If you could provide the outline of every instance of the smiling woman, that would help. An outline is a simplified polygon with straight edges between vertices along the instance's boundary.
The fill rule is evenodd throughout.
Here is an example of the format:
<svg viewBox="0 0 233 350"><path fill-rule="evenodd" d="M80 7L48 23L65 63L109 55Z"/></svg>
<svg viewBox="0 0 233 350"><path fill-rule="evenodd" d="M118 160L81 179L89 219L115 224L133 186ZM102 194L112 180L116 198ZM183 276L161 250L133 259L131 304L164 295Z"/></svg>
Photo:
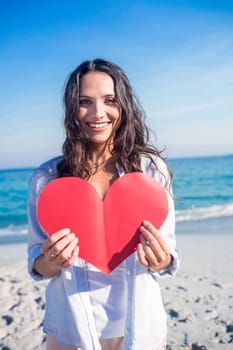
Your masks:
<svg viewBox="0 0 233 350"><path fill-rule="evenodd" d="M79 104L80 104L77 120L80 126L86 134L86 135L89 140L90 147L100 149L108 143L109 153L113 147L113 137L117 127L120 122L120 115L121 113L120 106L115 97L114 84L113 79L105 73L92 72L83 76L81 83L80 96Z"/></svg>
<svg viewBox="0 0 233 350"><path fill-rule="evenodd" d="M78 125L85 135L89 144L90 157L88 163L92 169L95 169L96 176L91 178L90 181L95 187L101 198L104 198L109 186L109 182L112 183L117 177L117 170L115 165L111 158L111 153L113 149L113 143L114 135L120 123L121 110L120 106L115 97L114 84L113 79L108 74L100 72L90 72L82 77L81 82L79 106L79 110L77 116L77 121ZM107 168L109 174L106 173ZM104 171L104 178L102 173Z"/></svg>
<svg viewBox="0 0 233 350"><path fill-rule="evenodd" d="M47 334L47 350L79 349L84 350L152 350L165 349L166 329L166 316L157 279L164 275L174 275L179 266L179 256L174 229L174 206L171 188L171 173L160 152L157 148L150 145L148 129L144 122L144 114L135 98L128 79L122 69L108 61L98 59L84 62L72 72L67 82L64 96L66 137L63 147L63 156L50 160L38 168L33 175L28 205L29 230L29 255L28 264L30 273L34 279L52 278L48 286L44 330ZM74 215L82 215L85 225L83 234L71 231L70 227L61 227L54 229L47 235L38 221L38 198L44 188L51 180L64 177L80 177L84 183L96 191L101 199L105 198L111 185L119 183L119 177L130 173L145 173L150 176L147 182L158 180L167 202L167 215L160 228L154 223L154 217L160 217L161 209L154 210L151 216L144 214L138 221L139 215L130 205L122 206L121 199L126 204L126 194L129 184L119 190L120 195L109 208L120 217L117 225L108 214L110 236L98 233L92 202L88 204L89 195L75 195L73 186L70 191L80 203L79 210L75 206ZM126 243L127 247L133 239L135 233L129 228L129 214L138 220L136 226L138 237L131 250L110 274L106 274L80 253L84 247L83 238L87 247L96 250L97 256L102 254L94 241L104 245L110 240L120 244L122 235L128 238ZM64 198L67 192L62 186L62 196L54 202L67 202L71 201L71 194ZM142 194L146 197L139 203L148 201L149 194L146 185L141 185ZM89 221L94 228L95 240L91 238ZM130 198L135 200L136 188ZM83 205L88 215L82 214ZM109 257L112 260L118 252ZM125 208L128 214L121 212ZM123 235L124 229L129 231Z"/></svg>
<svg viewBox="0 0 233 350"><path fill-rule="evenodd" d="M92 173L93 165L97 166L108 158L107 153L111 152L111 159L114 159L123 168L125 172L141 171L141 163L140 154L143 154L149 158L157 157L161 158L159 150L149 144L149 132L144 121L144 112L137 100L127 77L120 67L110 62L99 59L95 59L97 60L84 62L71 73L67 82L64 97L66 138L63 148L64 158L58 166L58 176L78 176L86 178L90 178ZM92 111L92 120L87 119L89 123L103 118L98 117L99 112L105 113L105 121L111 122L109 137L108 142L100 147L93 160L93 154L90 150L93 145L90 141L87 133L97 129L84 127L78 121L79 117L83 117L88 106L88 111ZM110 117L116 119L119 113L118 123L115 119L113 127ZM109 148L111 143L110 138L113 145ZM89 96L90 93L95 95Z"/></svg>

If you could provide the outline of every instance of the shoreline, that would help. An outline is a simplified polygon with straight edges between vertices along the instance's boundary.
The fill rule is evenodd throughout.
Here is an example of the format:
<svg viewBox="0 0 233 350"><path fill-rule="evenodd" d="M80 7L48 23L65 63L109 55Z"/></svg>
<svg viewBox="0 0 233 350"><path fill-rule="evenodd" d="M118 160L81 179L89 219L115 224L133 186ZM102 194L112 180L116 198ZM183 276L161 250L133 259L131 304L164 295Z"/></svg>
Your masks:
<svg viewBox="0 0 233 350"><path fill-rule="evenodd" d="M232 251L233 241L233 234L226 233L221 234L199 233L177 233L177 239L181 248L181 266L175 278L160 278L160 284L166 311L168 315L168 325L167 350L190 349L227 350L232 348L233 336L233 318L232 314L233 302L233 274L232 267L233 255ZM0 349L7 347L12 350L17 349L37 350L44 349L45 338L42 330L45 302L45 289L47 282L35 282L27 275L26 254L27 247L26 243L0 245L0 280L1 294L0 298L1 306Z"/></svg>
<svg viewBox="0 0 233 350"><path fill-rule="evenodd" d="M194 220L180 221L176 222L176 232L178 235L181 234L212 234L210 235L223 233L226 234L233 234L233 216L222 216L220 217L214 217L202 219Z"/></svg>
<svg viewBox="0 0 233 350"><path fill-rule="evenodd" d="M201 234L199 233L208 234L217 234L221 233L228 234L233 234L233 215L231 216L212 217L208 218L177 221L176 224L176 233L179 237L180 234ZM1 227L0 230L1 231L0 236L0 247L3 245L11 245L24 243L25 245L27 242L27 229L27 224L17 226L12 225L9 231L9 227ZM21 230L25 231L22 235ZM16 231L19 230L19 232Z"/></svg>

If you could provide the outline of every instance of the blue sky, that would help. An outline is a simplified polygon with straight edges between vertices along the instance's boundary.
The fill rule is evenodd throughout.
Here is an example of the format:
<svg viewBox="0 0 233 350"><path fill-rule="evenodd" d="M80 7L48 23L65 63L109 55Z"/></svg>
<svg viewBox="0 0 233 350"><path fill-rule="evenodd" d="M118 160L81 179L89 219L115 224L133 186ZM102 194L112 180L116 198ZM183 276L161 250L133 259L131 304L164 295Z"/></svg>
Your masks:
<svg viewBox="0 0 233 350"><path fill-rule="evenodd" d="M233 153L233 5L231 1L159 1L153 0L105 1L22 1L13 0L1 5L0 28L0 168L33 166L61 153L61 147L64 137L62 125L63 116L62 95L64 83L69 73L83 60L99 57L111 60L121 66L128 76L147 114L147 123L156 133L158 145L165 146L168 157L211 155Z"/></svg>

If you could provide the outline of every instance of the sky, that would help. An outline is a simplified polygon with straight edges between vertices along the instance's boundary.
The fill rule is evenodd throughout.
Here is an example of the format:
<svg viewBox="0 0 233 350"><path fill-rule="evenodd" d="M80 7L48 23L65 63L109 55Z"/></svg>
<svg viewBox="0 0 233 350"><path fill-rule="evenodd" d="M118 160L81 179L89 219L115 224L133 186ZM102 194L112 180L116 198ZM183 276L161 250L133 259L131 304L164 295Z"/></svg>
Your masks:
<svg viewBox="0 0 233 350"><path fill-rule="evenodd" d="M233 1L200 1L152 0L94 1L64 0L36 1L13 0L1 4L0 25L0 169L35 166L54 156L60 155L64 137L62 96L65 82L70 72L86 59L103 58L118 64L126 73L147 115L147 124L155 134L157 147L164 147L167 158L233 154Z"/></svg>

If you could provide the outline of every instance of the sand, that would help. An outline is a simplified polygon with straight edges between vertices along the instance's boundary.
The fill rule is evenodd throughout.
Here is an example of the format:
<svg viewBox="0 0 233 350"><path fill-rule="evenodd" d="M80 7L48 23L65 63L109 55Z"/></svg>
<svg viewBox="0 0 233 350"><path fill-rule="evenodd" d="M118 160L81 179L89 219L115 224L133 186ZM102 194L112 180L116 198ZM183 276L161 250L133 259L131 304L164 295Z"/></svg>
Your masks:
<svg viewBox="0 0 233 350"><path fill-rule="evenodd" d="M168 314L168 325L169 329L168 336L168 349L223 349L221 350L233 349L233 268L232 270L233 256L232 250L233 244L233 235L229 234L193 234L187 235L183 234L178 236L182 251L182 263L179 271L174 279L166 280L162 281L161 285L163 294L165 307Z"/></svg>
<svg viewBox="0 0 233 350"><path fill-rule="evenodd" d="M233 233L218 233L198 234L183 233L177 234L182 251L182 261L180 269L175 278L168 278L161 280L161 286L164 302L168 315L168 328L167 349L171 350L182 349L191 349L196 350L206 349L227 350L233 348L233 255L232 251L233 245ZM35 282L28 276L26 268L26 245L21 243L16 245L0 245L0 303L1 307L0 324L0 350L34 350L44 349L45 343L45 337L42 330L42 326L45 303L44 295L47 282Z"/></svg>

